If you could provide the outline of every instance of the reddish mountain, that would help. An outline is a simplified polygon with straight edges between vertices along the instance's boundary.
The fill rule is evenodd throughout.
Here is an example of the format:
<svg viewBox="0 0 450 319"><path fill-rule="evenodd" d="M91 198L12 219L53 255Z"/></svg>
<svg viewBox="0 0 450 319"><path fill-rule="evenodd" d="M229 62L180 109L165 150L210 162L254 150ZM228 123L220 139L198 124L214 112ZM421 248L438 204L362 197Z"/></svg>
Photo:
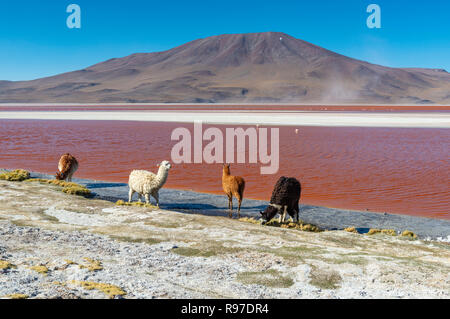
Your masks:
<svg viewBox="0 0 450 319"><path fill-rule="evenodd" d="M223 35L196 40L164 52L134 54L127 57L112 59L81 70L31 81L16 82L0 81L0 102L100 102L104 103L121 102L223 102L252 103L275 102L316 103L369 103L374 104L425 103L450 104L450 74L444 70L412 68L389 68L346 57L282 33L268 32L262 33Z"/></svg>

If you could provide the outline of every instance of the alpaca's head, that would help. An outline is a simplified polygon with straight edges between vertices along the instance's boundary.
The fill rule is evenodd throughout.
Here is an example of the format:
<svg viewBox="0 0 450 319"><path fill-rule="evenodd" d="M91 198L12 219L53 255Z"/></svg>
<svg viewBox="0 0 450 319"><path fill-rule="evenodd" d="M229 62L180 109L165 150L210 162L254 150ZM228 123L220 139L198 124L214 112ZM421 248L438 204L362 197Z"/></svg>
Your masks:
<svg viewBox="0 0 450 319"><path fill-rule="evenodd" d="M271 220L278 212L278 210L277 208L270 205L262 212L260 210L261 218L261 222L264 224Z"/></svg>
<svg viewBox="0 0 450 319"><path fill-rule="evenodd" d="M55 176L56 180L64 180L64 177L62 173L58 171L59 172L56 172Z"/></svg>
<svg viewBox="0 0 450 319"><path fill-rule="evenodd" d="M163 161L159 164L158 165L160 171L162 169L168 171L171 167L171 165L169 161L165 160Z"/></svg>
<svg viewBox="0 0 450 319"><path fill-rule="evenodd" d="M230 164L223 164L223 174L228 175L230 174Z"/></svg>

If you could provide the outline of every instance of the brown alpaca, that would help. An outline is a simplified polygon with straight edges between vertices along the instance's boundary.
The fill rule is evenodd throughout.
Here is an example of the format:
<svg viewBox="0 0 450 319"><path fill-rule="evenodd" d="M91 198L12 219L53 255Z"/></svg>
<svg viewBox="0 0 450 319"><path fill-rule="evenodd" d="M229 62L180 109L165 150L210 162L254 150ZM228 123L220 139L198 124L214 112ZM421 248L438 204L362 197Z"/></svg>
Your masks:
<svg viewBox="0 0 450 319"><path fill-rule="evenodd" d="M240 210L245 186L245 182L243 178L239 176L230 176L230 164L223 164L222 186L225 193L228 197L229 217L232 218L233 206L232 200L234 195L237 199L239 204L238 209L238 218L240 218Z"/></svg>
<svg viewBox="0 0 450 319"><path fill-rule="evenodd" d="M59 161L58 167L58 171L55 176L57 180L66 180L70 182L72 181L72 177L78 167L78 163L75 157L69 154L69 153L65 153L67 154L62 155Z"/></svg>

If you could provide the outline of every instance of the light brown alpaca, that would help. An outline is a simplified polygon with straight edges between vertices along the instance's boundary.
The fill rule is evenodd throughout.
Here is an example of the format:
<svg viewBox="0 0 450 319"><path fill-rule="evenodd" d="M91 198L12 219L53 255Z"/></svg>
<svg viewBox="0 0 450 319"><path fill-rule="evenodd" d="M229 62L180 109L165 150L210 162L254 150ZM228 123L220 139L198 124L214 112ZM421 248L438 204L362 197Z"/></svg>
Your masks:
<svg viewBox="0 0 450 319"><path fill-rule="evenodd" d="M55 176L57 180L67 180L68 182L72 182L72 177L78 167L78 162L75 157L69 154L69 153L65 153L67 154L62 155L59 161L58 167L58 171Z"/></svg>
<svg viewBox="0 0 450 319"><path fill-rule="evenodd" d="M228 197L229 217L232 218L233 206L232 200L234 195L237 199L239 204L238 209L238 218L240 218L240 210L245 186L245 182L243 178L239 176L230 176L230 165L228 164L223 164L222 186L225 193Z"/></svg>

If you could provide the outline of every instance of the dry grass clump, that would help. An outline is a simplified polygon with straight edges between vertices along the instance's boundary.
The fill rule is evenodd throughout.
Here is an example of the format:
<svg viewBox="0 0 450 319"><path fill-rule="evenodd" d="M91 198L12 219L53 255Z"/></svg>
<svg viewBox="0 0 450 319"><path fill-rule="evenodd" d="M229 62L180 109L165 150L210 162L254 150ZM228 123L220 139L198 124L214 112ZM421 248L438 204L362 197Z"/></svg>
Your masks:
<svg viewBox="0 0 450 319"><path fill-rule="evenodd" d="M151 204L148 204L144 202L126 202L122 200L118 200L116 203L116 205L121 206L127 206L142 207L156 209L158 209L159 208Z"/></svg>
<svg viewBox="0 0 450 319"><path fill-rule="evenodd" d="M16 266L9 262L8 261L0 260L0 270L7 270L12 268L16 268Z"/></svg>
<svg viewBox="0 0 450 319"><path fill-rule="evenodd" d="M272 269L267 270L259 272L246 272L238 273L236 279L240 282L244 284L252 284L263 285L268 287L279 288L287 288L293 285L294 281L290 278L282 275L279 271Z"/></svg>
<svg viewBox="0 0 450 319"><path fill-rule="evenodd" d="M46 275L47 274L49 270L46 266L40 265L39 266L35 266L29 267L30 269L35 271L43 275Z"/></svg>
<svg viewBox="0 0 450 319"><path fill-rule="evenodd" d="M92 290L95 289L104 293L110 297L111 298L113 298L117 296L122 296L126 295L126 292L121 289L120 287L110 284L94 282L84 281L76 281L74 280L69 283L74 284L80 286L88 290Z"/></svg>
<svg viewBox="0 0 450 319"><path fill-rule="evenodd" d="M381 233L381 230L379 229L370 229L367 234L368 235L372 235Z"/></svg>
<svg viewBox="0 0 450 319"><path fill-rule="evenodd" d="M63 181L61 180L53 180L37 178L38 179L30 179L26 181L34 182L38 182L43 184L47 184L54 185L62 187L61 191L68 194L82 196L87 197L91 196L91 191L84 186L80 185L76 183Z"/></svg>
<svg viewBox="0 0 450 319"><path fill-rule="evenodd" d="M401 235L401 236L406 237L413 238L411 239L416 239L418 236L414 233L412 231L406 230L402 232Z"/></svg>
<svg viewBox="0 0 450 319"><path fill-rule="evenodd" d="M25 294L21 294L18 293L14 294L5 295L4 298L15 299L28 299L29 297L29 296Z"/></svg>
<svg viewBox="0 0 450 319"><path fill-rule="evenodd" d="M62 190L62 192L73 195L75 195L87 197L91 195L91 191L85 187L77 184L74 185L65 187Z"/></svg>
<svg viewBox="0 0 450 319"><path fill-rule="evenodd" d="M96 271L103 270L103 267L100 261L95 260L86 257L86 258L83 259L87 262L86 263L85 265L79 265L79 268L82 269L87 269L90 271Z"/></svg>
<svg viewBox="0 0 450 319"><path fill-rule="evenodd" d="M246 217L242 217L237 220L241 221L255 224L260 224L262 223L258 220L253 218Z"/></svg>
<svg viewBox="0 0 450 319"><path fill-rule="evenodd" d="M348 227L344 229L345 231L353 233L358 233L358 232L355 227Z"/></svg>
<svg viewBox="0 0 450 319"><path fill-rule="evenodd" d="M0 180L15 181L22 181L26 180L30 178L30 174L28 171L21 169L17 169L10 172L7 172L0 174Z"/></svg>
<svg viewBox="0 0 450 319"><path fill-rule="evenodd" d="M393 236L397 236L397 232L393 229L384 229L380 232L383 234Z"/></svg>
<svg viewBox="0 0 450 319"><path fill-rule="evenodd" d="M304 223L300 219L298 223L290 222L279 223L277 219L275 219L275 218L265 224L265 226L269 226L276 227L291 229L296 229L304 231L315 232L320 232L323 230L318 227L318 226L311 224ZM244 217L239 219L239 221L247 222L255 224L262 224L257 220L253 218Z"/></svg>
<svg viewBox="0 0 450 319"><path fill-rule="evenodd" d="M393 229L370 229L367 235L382 234L392 236L397 236L397 232Z"/></svg>

